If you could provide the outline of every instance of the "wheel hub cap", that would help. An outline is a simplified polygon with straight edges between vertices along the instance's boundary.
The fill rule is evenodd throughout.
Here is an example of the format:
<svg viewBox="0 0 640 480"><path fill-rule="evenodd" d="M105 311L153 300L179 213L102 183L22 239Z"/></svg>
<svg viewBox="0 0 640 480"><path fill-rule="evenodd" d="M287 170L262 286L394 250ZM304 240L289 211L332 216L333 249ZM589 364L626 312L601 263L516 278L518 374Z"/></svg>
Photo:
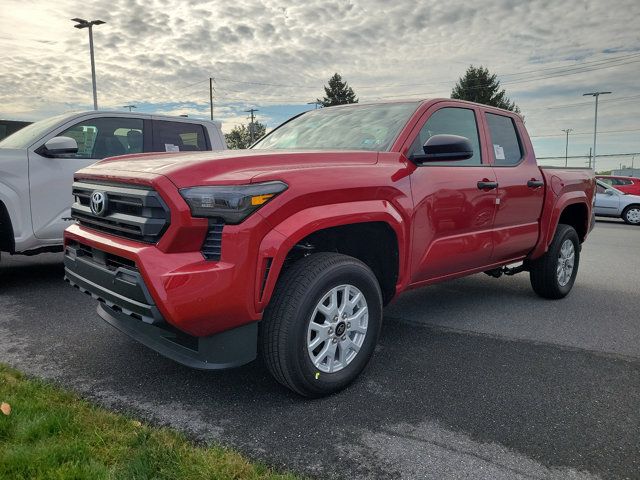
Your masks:
<svg viewBox="0 0 640 480"><path fill-rule="evenodd" d="M308 355L315 368L326 373L334 373L343 369L354 360L363 344L366 336L368 324L368 308L366 300L362 292L353 285L345 284L333 288L326 293L317 304L311 316L307 330L306 343Z"/></svg>
<svg viewBox="0 0 640 480"><path fill-rule="evenodd" d="M570 239L566 239L562 245L558 256L557 271L557 278L559 285L563 287L568 284L572 276L575 260L575 250L573 242Z"/></svg>
<svg viewBox="0 0 640 480"><path fill-rule="evenodd" d="M632 208L634 209L630 209L627 213L627 220L631 223L640 223L640 209L636 208Z"/></svg>

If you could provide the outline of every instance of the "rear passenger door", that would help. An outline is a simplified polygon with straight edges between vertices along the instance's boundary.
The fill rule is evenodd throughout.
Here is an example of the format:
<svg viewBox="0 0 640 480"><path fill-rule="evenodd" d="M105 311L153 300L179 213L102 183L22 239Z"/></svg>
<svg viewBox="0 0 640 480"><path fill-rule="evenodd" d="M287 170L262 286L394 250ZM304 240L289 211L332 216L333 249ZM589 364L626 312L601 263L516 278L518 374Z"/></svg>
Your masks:
<svg viewBox="0 0 640 480"><path fill-rule="evenodd" d="M522 121L519 117L485 111L483 117L489 143L490 158L498 182L496 211L494 223L492 263L507 261L523 257L536 245L539 234L539 221L544 199L544 186L543 179Z"/></svg>
<svg viewBox="0 0 640 480"><path fill-rule="evenodd" d="M205 151L210 149L210 144L206 130L203 125L194 123L170 121L155 119L153 121L153 134L152 151L162 152L201 151Z"/></svg>

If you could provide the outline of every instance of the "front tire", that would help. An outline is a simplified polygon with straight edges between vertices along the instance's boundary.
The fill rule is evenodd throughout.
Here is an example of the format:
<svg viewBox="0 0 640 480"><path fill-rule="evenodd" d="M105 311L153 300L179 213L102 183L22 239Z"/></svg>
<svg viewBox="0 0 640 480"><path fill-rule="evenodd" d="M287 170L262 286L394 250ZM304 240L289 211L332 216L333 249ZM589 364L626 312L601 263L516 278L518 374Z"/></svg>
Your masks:
<svg viewBox="0 0 640 480"><path fill-rule="evenodd" d="M284 273L278 281L273 297L265 312L260 334L260 347L262 356L269 370L279 383L306 397L320 397L334 393L346 387L362 372L373 354L380 332L382 317L382 293L376 277L369 267L355 258L340 254L323 252L311 255L300 260Z"/></svg>
<svg viewBox="0 0 640 480"><path fill-rule="evenodd" d="M534 291L541 297L552 299L559 299L564 297L570 292L575 281L579 265L580 247L579 237L573 227L565 224L559 224L549 249L543 256L530 263L530 280Z"/></svg>
<svg viewBox="0 0 640 480"><path fill-rule="evenodd" d="M622 218L627 224L636 225L640 225L640 206L636 205L631 205L624 210L622 214Z"/></svg>

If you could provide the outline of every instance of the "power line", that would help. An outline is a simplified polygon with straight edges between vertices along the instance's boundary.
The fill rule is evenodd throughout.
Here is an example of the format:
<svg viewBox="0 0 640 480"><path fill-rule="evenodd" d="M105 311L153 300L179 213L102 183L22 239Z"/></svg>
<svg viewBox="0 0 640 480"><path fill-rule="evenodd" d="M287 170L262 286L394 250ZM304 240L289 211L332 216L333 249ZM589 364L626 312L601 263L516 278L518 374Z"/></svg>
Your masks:
<svg viewBox="0 0 640 480"><path fill-rule="evenodd" d="M640 129L628 129L624 130L614 130L597 132L600 134L607 134L622 133L635 132L640 131ZM539 135L530 135L531 138L552 137L557 137L564 136L564 134L541 134ZM592 135L594 132L578 132L576 133L572 133L572 135Z"/></svg>
<svg viewBox="0 0 640 480"><path fill-rule="evenodd" d="M600 64L614 62L631 58L640 57L640 53L634 53L632 54L619 56L611 59L602 59L591 61L583 62L579 64L551 67L518 72L501 74L497 72L496 76L499 77L514 76L552 70L561 70L577 68L584 68L589 66L592 64ZM451 83L451 80L443 80L434 82L422 83L400 84L392 84L373 86L358 86L357 89L366 89L374 88L395 87L418 86L441 84L447 84Z"/></svg>

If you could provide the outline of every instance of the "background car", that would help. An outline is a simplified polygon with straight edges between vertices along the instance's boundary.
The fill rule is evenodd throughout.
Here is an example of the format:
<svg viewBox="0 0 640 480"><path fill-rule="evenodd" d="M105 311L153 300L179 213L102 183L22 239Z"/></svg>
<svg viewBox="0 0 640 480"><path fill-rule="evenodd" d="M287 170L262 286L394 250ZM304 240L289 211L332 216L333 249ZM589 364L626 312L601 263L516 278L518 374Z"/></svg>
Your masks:
<svg viewBox="0 0 640 480"><path fill-rule="evenodd" d="M70 209L73 199L71 192L74 172L107 157L148 152L184 152L226 149L226 144L219 123L207 120L125 112L91 111L62 114L36 122L17 131L0 142L0 252L31 255L38 253L62 251L63 230L72 223Z"/></svg>
<svg viewBox="0 0 640 480"><path fill-rule="evenodd" d="M596 178L611 186L620 191L629 194L636 195L640 195L640 178L631 177L613 176L597 176Z"/></svg>
<svg viewBox="0 0 640 480"><path fill-rule="evenodd" d="M594 210L596 216L622 218L627 224L640 225L640 196L627 194L609 185L603 181L598 179L596 182L596 194Z"/></svg>

